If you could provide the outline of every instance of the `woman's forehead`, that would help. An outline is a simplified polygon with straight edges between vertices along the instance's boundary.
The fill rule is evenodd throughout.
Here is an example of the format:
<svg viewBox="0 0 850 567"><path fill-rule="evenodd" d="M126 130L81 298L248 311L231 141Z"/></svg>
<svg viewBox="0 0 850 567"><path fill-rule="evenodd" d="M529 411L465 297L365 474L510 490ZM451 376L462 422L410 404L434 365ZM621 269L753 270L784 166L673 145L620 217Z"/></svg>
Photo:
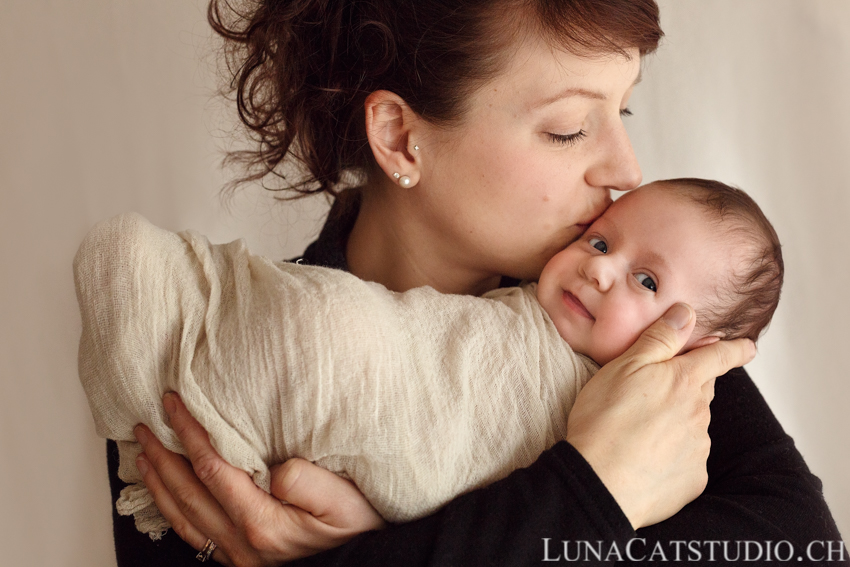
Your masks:
<svg viewBox="0 0 850 567"><path fill-rule="evenodd" d="M543 40L523 42L513 55L505 70L482 88L481 93L485 99L510 97L527 112L543 108L569 98L578 97L590 100L607 100L616 99L617 104L640 79L640 59L637 49L629 50L630 57L614 54L583 57L565 50L554 49Z"/></svg>

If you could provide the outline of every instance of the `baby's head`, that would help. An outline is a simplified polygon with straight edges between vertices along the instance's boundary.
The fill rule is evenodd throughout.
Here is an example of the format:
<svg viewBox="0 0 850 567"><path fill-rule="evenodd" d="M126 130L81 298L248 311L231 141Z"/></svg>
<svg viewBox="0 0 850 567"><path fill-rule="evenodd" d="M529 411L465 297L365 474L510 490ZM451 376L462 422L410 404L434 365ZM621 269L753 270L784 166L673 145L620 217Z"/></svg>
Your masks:
<svg viewBox="0 0 850 567"><path fill-rule="evenodd" d="M621 197L578 240L549 260L540 277L536 295L561 335L573 349L604 365L627 350L644 330L663 315L676 302L691 304L696 313L696 327L683 351L724 339L746 337L755 341L771 319L779 300L784 271L779 241L774 230L754 201L746 193L715 181L696 179L676 179L651 183Z"/></svg>

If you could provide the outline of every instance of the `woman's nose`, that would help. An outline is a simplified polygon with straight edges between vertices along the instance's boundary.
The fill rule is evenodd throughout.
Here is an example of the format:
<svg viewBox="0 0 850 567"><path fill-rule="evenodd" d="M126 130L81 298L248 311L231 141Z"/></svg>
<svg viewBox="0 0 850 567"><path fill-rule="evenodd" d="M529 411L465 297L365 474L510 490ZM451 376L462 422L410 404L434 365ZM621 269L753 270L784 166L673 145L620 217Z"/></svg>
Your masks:
<svg viewBox="0 0 850 567"><path fill-rule="evenodd" d="M585 178L587 183L592 186L621 191L629 191L640 185L642 178L642 173L627 133L622 122L619 120L600 136L600 146L597 161L588 168Z"/></svg>
<svg viewBox="0 0 850 567"><path fill-rule="evenodd" d="M605 255L594 255L588 257L584 263L584 275L599 291L606 292L611 288L615 279L615 268L613 260Z"/></svg>

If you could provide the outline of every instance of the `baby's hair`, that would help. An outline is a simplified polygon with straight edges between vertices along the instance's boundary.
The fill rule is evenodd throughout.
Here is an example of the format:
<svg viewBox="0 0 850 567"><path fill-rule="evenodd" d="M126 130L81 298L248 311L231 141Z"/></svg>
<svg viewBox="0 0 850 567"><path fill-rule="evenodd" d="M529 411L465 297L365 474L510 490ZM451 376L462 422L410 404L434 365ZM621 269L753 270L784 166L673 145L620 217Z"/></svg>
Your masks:
<svg viewBox="0 0 850 567"><path fill-rule="evenodd" d="M558 48L566 48L581 54L628 54L627 49L637 48L641 56L655 50L661 37L658 7L654 0L210 0L207 17L214 30L223 38L239 115L252 140L254 149L232 152L227 159L245 167L246 173L237 183L277 176L280 190L293 190L292 198L317 192L336 196L348 184L360 182L375 165L365 132L364 103L369 93L387 89L402 98L417 115L436 125L453 126L463 118L470 95L505 68L514 41L524 33L536 32ZM293 159L305 174L286 178L280 166Z"/></svg>
<svg viewBox="0 0 850 567"><path fill-rule="evenodd" d="M779 239L773 227L755 201L743 191L717 181L694 178L681 178L659 181L660 185L674 190L678 194L702 206L718 223L726 238L734 238L741 249L746 251L741 268L732 275L725 290L720 291L717 302L697 311L697 329L706 335L719 334L723 339L749 338L755 342L770 322L778 304L784 275L784 266Z"/></svg>

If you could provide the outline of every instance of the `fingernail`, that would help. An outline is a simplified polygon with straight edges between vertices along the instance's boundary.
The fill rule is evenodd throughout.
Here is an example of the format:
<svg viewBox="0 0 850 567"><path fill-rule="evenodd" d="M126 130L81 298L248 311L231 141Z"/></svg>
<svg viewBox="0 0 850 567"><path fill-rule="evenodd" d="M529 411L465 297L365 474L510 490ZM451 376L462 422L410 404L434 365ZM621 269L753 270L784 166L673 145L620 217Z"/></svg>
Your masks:
<svg viewBox="0 0 850 567"><path fill-rule="evenodd" d="M142 476L146 475L149 469L149 465L144 457L140 455L136 460L136 464L138 469Z"/></svg>
<svg viewBox="0 0 850 567"><path fill-rule="evenodd" d="M143 446L145 446L149 439L146 429L143 426L139 425L134 428L134 435L139 443Z"/></svg>
<svg viewBox="0 0 850 567"><path fill-rule="evenodd" d="M677 303L668 310L662 318L673 328L677 330L681 330L688 324L691 319L691 309L686 305L682 303Z"/></svg>
<svg viewBox="0 0 850 567"><path fill-rule="evenodd" d="M163 397L163 402L166 413L170 416L172 416L176 410L175 395L171 392L167 392Z"/></svg>

